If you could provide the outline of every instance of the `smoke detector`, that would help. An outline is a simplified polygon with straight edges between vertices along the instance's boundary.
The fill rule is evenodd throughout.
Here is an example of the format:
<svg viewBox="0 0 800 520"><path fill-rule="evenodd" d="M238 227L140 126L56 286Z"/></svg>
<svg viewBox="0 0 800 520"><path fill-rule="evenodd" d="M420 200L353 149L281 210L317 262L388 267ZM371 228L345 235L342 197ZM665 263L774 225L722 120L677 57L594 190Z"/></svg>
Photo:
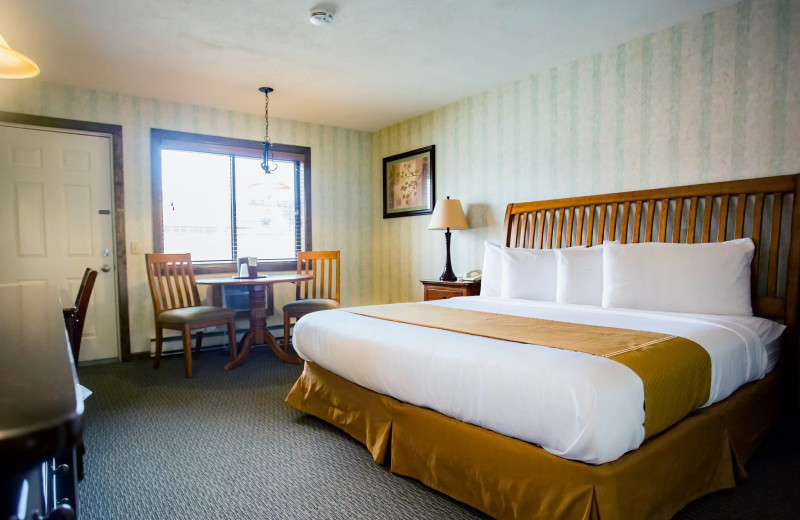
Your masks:
<svg viewBox="0 0 800 520"><path fill-rule="evenodd" d="M309 19L311 23L318 26L322 26L327 25L332 23L334 18L334 12L331 8L324 6L317 6L309 11Z"/></svg>

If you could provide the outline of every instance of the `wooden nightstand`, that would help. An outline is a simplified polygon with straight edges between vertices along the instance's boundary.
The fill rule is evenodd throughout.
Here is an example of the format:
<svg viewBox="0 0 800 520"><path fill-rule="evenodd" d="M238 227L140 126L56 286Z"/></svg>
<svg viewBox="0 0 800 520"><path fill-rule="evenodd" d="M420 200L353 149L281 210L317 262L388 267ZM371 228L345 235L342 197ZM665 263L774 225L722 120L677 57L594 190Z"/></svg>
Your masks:
<svg viewBox="0 0 800 520"><path fill-rule="evenodd" d="M462 281L448 282L437 280L420 280L424 287L424 301L444 299L461 296L471 296L480 295L481 281L473 282Z"/></svg>

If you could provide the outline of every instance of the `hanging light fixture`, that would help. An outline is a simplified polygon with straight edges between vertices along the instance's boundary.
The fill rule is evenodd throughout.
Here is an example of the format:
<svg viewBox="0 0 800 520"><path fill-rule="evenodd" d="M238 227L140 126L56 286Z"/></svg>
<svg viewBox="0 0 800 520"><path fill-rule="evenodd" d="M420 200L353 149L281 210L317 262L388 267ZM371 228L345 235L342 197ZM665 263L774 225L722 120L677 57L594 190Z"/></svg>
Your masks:
<svg viewBox="0 0 800 520"><path fill-rule="evenodd" d="M39 68L33 60L18 51L13 50L0 33L0 79L23 79L32 78L38 75L40 71Z"/></svg>
<svg viewBox="0 0 800 520"><path fill-rule="evenodd" d="M261 166L265 173L269 174L275 171L278 166L275 162L273 156L272 144L269 135L269 93L275 90L269 87L260 87L259 91L265 93L265 134L263 144L263 157Z"/></svg>

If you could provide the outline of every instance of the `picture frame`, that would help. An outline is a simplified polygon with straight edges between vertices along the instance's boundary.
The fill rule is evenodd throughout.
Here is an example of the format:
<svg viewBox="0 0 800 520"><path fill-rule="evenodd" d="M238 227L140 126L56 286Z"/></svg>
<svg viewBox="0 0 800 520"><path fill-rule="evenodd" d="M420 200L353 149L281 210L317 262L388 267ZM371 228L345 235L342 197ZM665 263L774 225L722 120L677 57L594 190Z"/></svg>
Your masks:
<svg viewBox="0 0 800 520"><path fill-rule="evenodd" d="M384 158L383 163L383 219L419 215L427 215L432 213L435 199L435 144Z"/></svg>

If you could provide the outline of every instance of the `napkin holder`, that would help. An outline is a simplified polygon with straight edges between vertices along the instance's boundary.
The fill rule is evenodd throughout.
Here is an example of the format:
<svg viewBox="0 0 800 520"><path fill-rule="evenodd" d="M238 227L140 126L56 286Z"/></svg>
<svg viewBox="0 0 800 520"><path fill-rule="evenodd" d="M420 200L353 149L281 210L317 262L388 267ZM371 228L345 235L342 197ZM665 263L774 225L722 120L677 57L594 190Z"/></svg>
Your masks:
<svg viewBox="0 0 800 520"><path fill-rule="evenodd" d="M239 257L238 260L238 276L244 278L258 278L257 265L257 257Z"/></svg>

